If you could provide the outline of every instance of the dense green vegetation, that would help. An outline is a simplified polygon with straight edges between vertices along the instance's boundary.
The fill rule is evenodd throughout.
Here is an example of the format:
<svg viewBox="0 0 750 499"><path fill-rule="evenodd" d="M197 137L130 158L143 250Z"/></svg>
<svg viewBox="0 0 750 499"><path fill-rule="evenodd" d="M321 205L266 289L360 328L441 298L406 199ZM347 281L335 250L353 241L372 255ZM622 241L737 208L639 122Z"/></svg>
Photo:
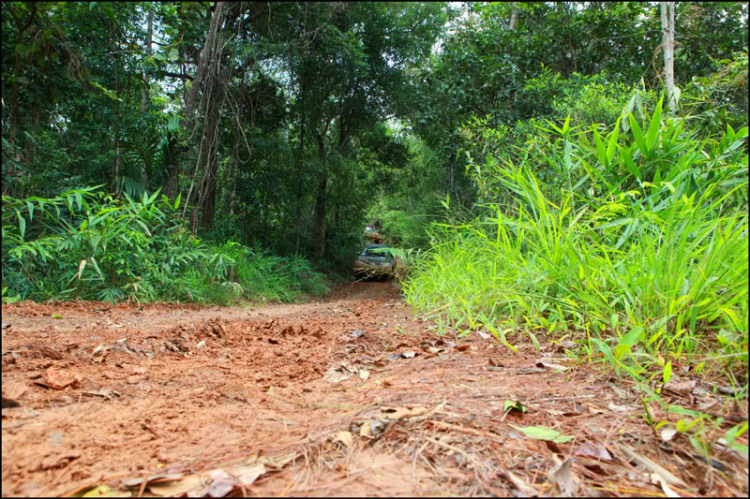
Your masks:
<svg viewBox="0 0 750 499"><path fill-rule="evenodd" d="M639 373L644 372L634 353L654 359L665 353L703 354L718 347L728 354L748 349L748 230L746 126L736 133L730 126L720 138L712 136L700 139L685 131L682 120L663 119L660 99L649 121L642 123L628 112L629 132L621 133L621 120L604 130L597 124L574 131L567 119L562 128L537 126L530 133L541 141L531 140L517 153L509 154L502 132L479 122L466 133L482 142L477 161L469 160L483 199L477 206L478 217L461 225L445 225L426 260L422 261L406 288L409 301L420 310L432 310L459 330L485 328L507 340L507 335L524 332L538 345L537 335L582 338L590 356L601 351L610 362Z"/></svg>
<svg viewBox="0 0 750 499"><path fill-rule="evenodd" d="M748 347L747 4L739 2L667 4L654 2L408 3L121 3L3 2L3 109L2 132L3 232L3 299L187 300L224 303L262 298L288 301L325 292L331 273L347 273L362 243L363 225L379 221L399 256L410 263L402 281L409 303L457 331L487 328L512 347L521 338L577 341L573 355L601 358L639 378L669 377L672 362L709 363L740 385Z"/></svg>
<svg viewBox="0 0 750 499"><path fill-rule="evenodd" d="M125 193L119 200L99 189L69 190L54 198L32 197L22 200L4 197L3 224L3 298L11 301L21 297L39 300L52 299L75 299L147 301L162 300L228 304L241 299L263 298L290 302L307 294L322 294L328 290L325 277L312 270L308 261L300 257L275 257L258 248L252 249L232 241L219 245L204 242L192 235L179 215L180 195L173 203L158 192L135 200Z"/></svg>

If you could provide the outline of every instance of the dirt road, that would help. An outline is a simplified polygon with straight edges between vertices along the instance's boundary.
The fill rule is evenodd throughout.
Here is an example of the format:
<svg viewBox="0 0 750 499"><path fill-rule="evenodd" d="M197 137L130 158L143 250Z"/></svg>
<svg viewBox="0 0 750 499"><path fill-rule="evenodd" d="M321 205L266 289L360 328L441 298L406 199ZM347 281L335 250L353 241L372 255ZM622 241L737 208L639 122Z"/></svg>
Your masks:
<svg viewBox="0 0 750 499"><path fill-rule="evenodd" d="M641 401L627 383L588 367L574 366L551 342L543 342L541 352L523 344L516 355L490 336L437 337L433 325L414 316L392 283L354 283L328 299L299 305L276 305L259 308L204 308L188 305L112 305L89 302L53 304L22 303L2 306L2 496L60 495L85 492L153 495L465 495L734 495L747 493L747 462L727 451L708 464L695 455L684 434L665 442L645 423ZM710 393L696 394L675 392L671 403L693 408L713 402L713 412L732 411L726 400ZM679 415L663 413L652 403L654 420L678 420ZM560 433L542 435L529 427L543 427Z"/></svg>

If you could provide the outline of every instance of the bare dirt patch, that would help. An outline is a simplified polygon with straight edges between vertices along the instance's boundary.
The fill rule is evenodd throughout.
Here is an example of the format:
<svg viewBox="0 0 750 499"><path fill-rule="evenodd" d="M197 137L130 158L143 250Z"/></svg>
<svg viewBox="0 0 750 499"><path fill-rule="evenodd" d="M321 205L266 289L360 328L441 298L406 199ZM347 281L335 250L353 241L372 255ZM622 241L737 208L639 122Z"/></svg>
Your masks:
<svg viewBox="0 0 750 499"><path fill-rule="evenodd" d="M392 283L356 283L327 300L307 304L253 308L203 308L190 305L118 305L90 302L44 304L22 303L2 307L2 494L23 496L79 494L101 485L131 495L498 495L746 495L748 463L731 451L717 452L705 463L681 433L666 442L645 422L640 398L628 383L587 367L575 367L548 343L539 351L524 345L516 355L490 337L437 337L428 322L414 317ZM729 426L747 407L738 408L718 394L675 392L672 403L696 410L712 403L711 411L725 416ZM544 427L560 433L554 441L531 438L529 427ZM655 420L679 419L651 405Z"/></svg>

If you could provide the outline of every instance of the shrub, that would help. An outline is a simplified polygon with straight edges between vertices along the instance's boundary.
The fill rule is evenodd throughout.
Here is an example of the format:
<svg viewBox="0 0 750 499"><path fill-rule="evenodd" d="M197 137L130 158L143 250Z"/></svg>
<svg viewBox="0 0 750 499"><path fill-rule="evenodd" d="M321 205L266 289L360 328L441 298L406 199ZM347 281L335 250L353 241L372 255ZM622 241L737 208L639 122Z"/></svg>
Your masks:
<svg viewBox="0 0 750 499"><path fill-rule="evenodd" d="M328 290L322 275L312 271L307 261L300 258L280 258L231 242L220 246L207 244L191 234L178 214L180 198L172 202L157 193L144 193L138 201L125 194L118 200L95 187L67 191L56 197L19 199L3 196L3 270L4 296L38 300L53 299L93 299L113 302L126 299L134 301L183 300L227 304L240 299L264 298L285 301L297 300L306 293L318 294Z"/></svg>

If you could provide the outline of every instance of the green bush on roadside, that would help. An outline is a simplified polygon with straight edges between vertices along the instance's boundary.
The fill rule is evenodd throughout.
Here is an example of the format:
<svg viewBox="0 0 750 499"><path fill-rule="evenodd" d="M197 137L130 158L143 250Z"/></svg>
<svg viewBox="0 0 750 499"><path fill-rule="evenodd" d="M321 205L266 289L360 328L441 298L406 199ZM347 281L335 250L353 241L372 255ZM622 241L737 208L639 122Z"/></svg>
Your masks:
<svg viewBox="0 0 750 499"><path fill-rule="evenodd" d="M221 245L208 244L193 236L178 213L180 198L171 203L165 196L143 194L139 201L126 195L117 200L96 187L67 191L56 197L19 199L3 196L2 252L3 274L3 300L23 299L42 300L94 299L113 302L123 300L142 302L161 300L175 300L227 304L243 299L263 298L288 302L296 300L307 294L321 294L327 290L326 278L311 269L309 262L300 257L282 258L269 255L261 249L253 249L231 242Z"/></svg>
<svg viewBox="0 0 750 499"><path fill-rule="evenodd" d="M684 119L664 119L661 100L644 124L627 112L606 135L600 125L573 130L568 119L563 126L537 127L542 140L528 142L511 156L507 147L487 125L477 121L469 134L481 145L470 165L483 195L478 217L464 224L437 226L437 239L427 258L417 263L404 289L409 303L421 311L433 310L440 321L467 331L483 327L505 340L507 334L525 332L538 344L539 335L556 339L570 335L577 336L590 355L601 353L608 361L637 375L645 374L649 359L663 364L663 355L701 355L715 351L724 361L747 367L748 325L748 226L747 127L700 139L684 130ZM556 174L541 181L539 161ZM629 131L622 131L622 121L628 122Z"/></svg>

